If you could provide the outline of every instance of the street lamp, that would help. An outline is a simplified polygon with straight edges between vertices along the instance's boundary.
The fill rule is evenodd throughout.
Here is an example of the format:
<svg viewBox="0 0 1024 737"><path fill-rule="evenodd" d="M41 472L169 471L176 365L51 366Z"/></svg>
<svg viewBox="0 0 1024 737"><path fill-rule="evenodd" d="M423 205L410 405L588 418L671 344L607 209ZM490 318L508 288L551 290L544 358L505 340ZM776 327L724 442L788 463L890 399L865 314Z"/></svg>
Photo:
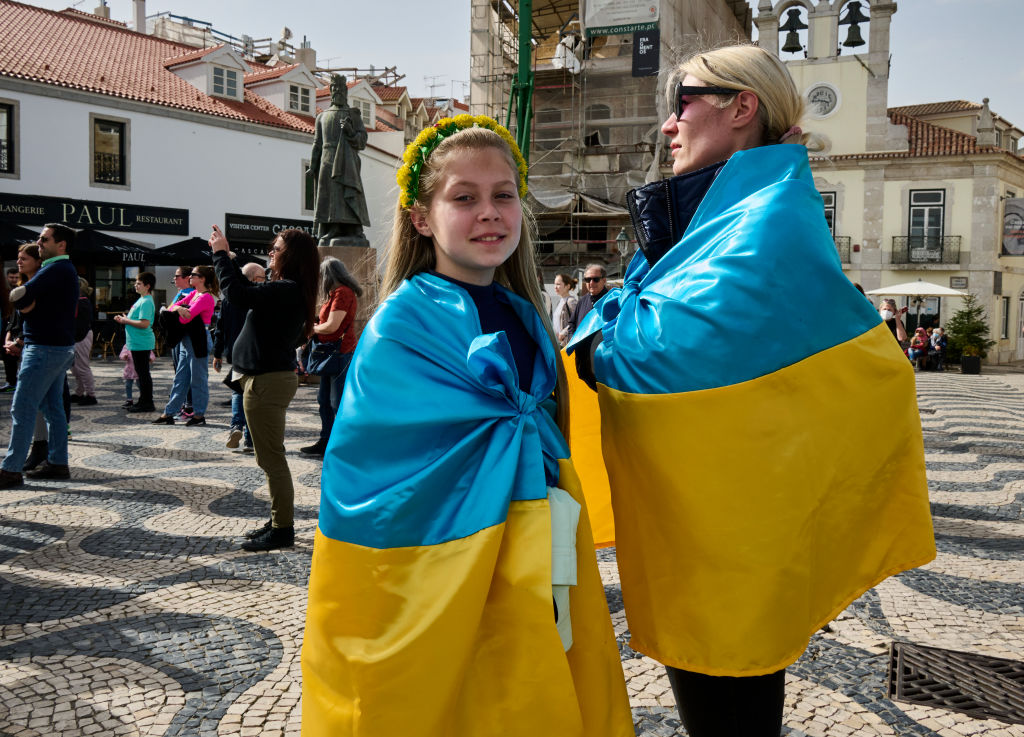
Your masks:
<svg viewBox="0 0 1024 737"><path fill-rule="evenodd" d="M617 249L620 255L620 276L624 277L625 267L632 249L632 244L623 225L616 237L616 243Z"/></svg>

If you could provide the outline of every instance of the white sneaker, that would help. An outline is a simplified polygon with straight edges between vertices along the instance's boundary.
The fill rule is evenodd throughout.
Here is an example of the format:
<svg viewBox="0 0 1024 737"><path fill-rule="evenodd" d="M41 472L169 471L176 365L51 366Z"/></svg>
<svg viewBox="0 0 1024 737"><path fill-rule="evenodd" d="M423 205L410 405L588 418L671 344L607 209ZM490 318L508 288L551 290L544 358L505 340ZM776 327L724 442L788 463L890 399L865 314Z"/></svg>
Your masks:
<svg viewBox="0 0 1024 737"><path fill-rule="evenodd" d="M238 427L231 427L228 438L226 442L226 447L232 449L238 448L244 432Z"/></svg>

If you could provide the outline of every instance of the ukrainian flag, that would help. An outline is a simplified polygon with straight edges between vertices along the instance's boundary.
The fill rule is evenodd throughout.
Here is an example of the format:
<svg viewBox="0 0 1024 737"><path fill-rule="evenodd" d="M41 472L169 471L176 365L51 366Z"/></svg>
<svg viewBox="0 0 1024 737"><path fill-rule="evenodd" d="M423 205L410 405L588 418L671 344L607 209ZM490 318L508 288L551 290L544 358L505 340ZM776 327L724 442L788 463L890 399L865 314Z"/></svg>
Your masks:
<svg viewBox="0 0 1024 737"><path fill-rule="evenodd" d="M742 676L771 673L799 658L812 634L868 589L894 573L926 563L935 556L913 370L873 307L843 274L802 146L776 145L739 152L730 159L705 196L680 243L651 268L639 253L627 272L623 288L603 299L580 328L575 341L598 329L604 334L594 358L600 404L604 459L610 479L618 562L633 648L671 666L712 675Z"/></svg>
<svg viewBox="0 0 1024 737"><path fill-rule="evenodd" d="M552 521L548 487L557 484L582 505L583 499L563 438L543 405L553 391L557 356L533 307L509 292L501 291L540 345L530 392L521 391L509 344L503 333L481 335L476 307L461 287L422 273L409 280L382 305L365 329L348 375L344 397L324 461L320 518L315 540L303 654L303 732L304 736L427 737L478 735L559 735L625 737L634 733L620 664L585 513L575 531L575 563L568 572L571 647L556 627L553 602Z"/></svg>
<svg viewBox="0 0 1024 737"><path fill-rule="evenodd" d="M601 419L597 395L577 376L575 359L562 353L563 363L567 375L571 408L570 445L572 462L579 476L585 496L590 525L597 549L615 545L615 534L610 485L601 449Z"/></svg>

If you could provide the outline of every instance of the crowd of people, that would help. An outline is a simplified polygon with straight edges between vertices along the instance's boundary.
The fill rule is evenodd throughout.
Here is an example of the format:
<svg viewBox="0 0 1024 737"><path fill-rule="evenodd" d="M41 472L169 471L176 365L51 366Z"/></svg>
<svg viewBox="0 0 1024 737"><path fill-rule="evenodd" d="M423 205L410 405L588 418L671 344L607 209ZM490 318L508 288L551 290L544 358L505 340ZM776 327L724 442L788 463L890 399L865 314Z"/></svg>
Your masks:
<svg viewBox="0 0 1024 737"><path fill-rule="evenodd" d="M127 312L112 317L124 330L124 345L119 357L124 363L125 410L131 414L156 413L152 371L159 330L170 353L173 375L168 397L153 424L172 425L181 420L189 427L205 425L209 396L209 364L219 373L225 357L231 368L224 382L232 389L231 422L225 446L254 453L269 482L272 519L247 535L242 549L257 551L293 545L292 511L294 491L284 450L285 411L297 388L297 348L310 340L335 354L335 361L314 371L322 377L319 399L322 425L319 441L302 452L321 456L340 402L345 372L356 343L355 317L361 289L338 258L320 259L314 240L301 230L284 230L270 246L268 268L250 262L240 269L217 228L210 237L215 265L181 266L174 273L175 294L168 304L157 309L153 295L157 277L151 272L140 272L133 283L138 298ZM21 485L25 477L70 479L67 445L71 405L97 405L91 362L94 317L90 285L76 274L71 259L76 231L53 222L44 227L37 243L20 246L16 272L0 293L8 387L13 392L11 442L0 472L0 489ZM317 320L318 284L323 286L322 308ZM71 394L67 373L70 368L75 389Z"/></svg>
<svg viewBox="0 0 1024 737"><path fill-rule="evenodd" d="M894 299L887 298L882 300L879 309L879 315L910 361L917 370L927 369L939 371L944 370L948 344L948 338L942 326L917 326L912 337L909 338L903 318L908 312L908 307L898 308Z"/></svg>
<svg viewBox="0 0 1024 737"><path fill-rule="evenodd" d="M786 668L802 654L812 635L868 589L894 573L924 564L935 556L912 371L889 335L895 331L842 273L807 160L820 141L799 127L805 104L783 63L757 46L739 45L693 54L669 74L665 123L674 176L628 193L639 248L617 289L599 263L584 268L580 295L574 274L558 273L554 304L541 292L526 204L526 163L509 131L486 116L458 115L423 131L405 152L379 303L357 344L351 328L360 290L337 261L320 259L314 239L301 230L285 230L274 240L265 279L238 266L219 227L210 236L214 264L175 272L176 299L157 312L148 272L135 282L139 299L126 316L126 393L139 381L134 412L156 412L149 368L155 323L174 350L174 383L156 424L205 424L209 353L216 372L227 355L234 407L227 445L250 439L271 491L271 517L246 535L244 550L270 550L294 544L293 484L284 449L286 411L297 389L296 347L312 339L305 368L320 375L320 440L303 451L325 454L302 653L304 735L550 734L625 737L634 732L617 646L598 569L584 489L569 454L570 422L598 423L614 512L616 556L633 648L664 663L686 731L694 737L775 737L781 733ZM9 449L0 467L0 488L18 485L41 411L49 448L32 475L67 479L66 373L76 356L75 308L81 289L69 260L75 232L48 224L35 247L36 271L9 296L22 321L20 351ZM599 417L580 416L569 401L588 387L597 392ZM218 292L223 300L217 341L208 333ZM793 311L794 292L818 309ZM573 372L562 359L562 348L576 359ZM740 323L752 340L734 340ZM837 437L837 422L856 440ZM91 396L83 379L77 396Z"/></svg>

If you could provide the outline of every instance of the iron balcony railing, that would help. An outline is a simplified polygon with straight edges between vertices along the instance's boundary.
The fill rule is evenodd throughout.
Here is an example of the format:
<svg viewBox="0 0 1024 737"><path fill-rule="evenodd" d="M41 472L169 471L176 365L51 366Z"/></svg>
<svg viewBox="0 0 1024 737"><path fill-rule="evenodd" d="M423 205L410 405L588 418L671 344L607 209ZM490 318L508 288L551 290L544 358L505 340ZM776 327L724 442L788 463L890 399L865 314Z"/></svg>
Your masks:
<svg viewBox="0 0 1024 737"><path fill-rule="evenodd" d="M122 163L122 157L116 154L96 152L94 155L94 181L99 183L114 184L124 184L124 173Z"/></svg>
<svg viewBox="0 0 1024 737"><path fill-rule="evenodd" d="M960 264L960 254L961 236L893 236L891 263L896 264L920 263L947 264Z"/></svg>
<svg viewBox="0 0 1024 737"><path fill-rule="evenodd" d="M847 236L834 236L835 244L840 257L841 263L846 264L851 263L851 237Z"/></svg>

